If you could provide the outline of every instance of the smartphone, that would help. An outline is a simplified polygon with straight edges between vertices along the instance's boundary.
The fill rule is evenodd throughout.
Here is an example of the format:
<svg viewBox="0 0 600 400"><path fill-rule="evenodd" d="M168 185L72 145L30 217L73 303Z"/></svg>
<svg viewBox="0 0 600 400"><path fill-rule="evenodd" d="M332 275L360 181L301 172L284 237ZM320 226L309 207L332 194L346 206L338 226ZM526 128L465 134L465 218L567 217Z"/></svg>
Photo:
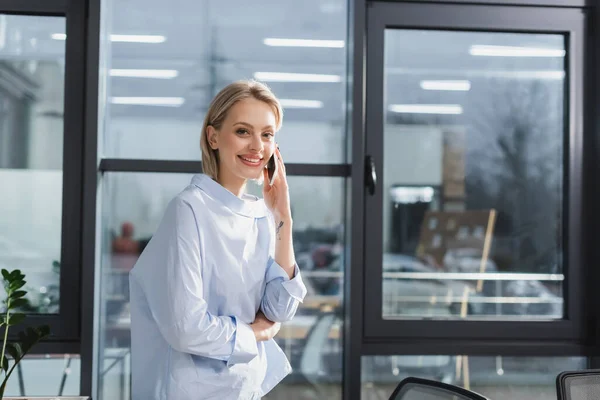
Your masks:
<svg viewBox="0 0 600 400"><path fill-rule="evenodd" d="M267 169L269 181L269 185L272 185L277 172L277 163L275 158L275 154L274 153L268 162L266 167Z"/></svg>

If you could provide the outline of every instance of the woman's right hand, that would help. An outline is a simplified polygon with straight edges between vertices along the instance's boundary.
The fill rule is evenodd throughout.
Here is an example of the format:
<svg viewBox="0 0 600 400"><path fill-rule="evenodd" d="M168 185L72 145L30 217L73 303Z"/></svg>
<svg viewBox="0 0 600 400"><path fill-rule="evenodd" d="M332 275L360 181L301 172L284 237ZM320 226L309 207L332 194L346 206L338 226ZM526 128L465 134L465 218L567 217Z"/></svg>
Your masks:
<svg viewBox="0 0 600 400"><path fill-rule="evenodd" d="M265 341L271 339L276 336L279 331L281 327L281 323L276 323L267 319L265 315L260 310L256 315L254 322L250 326L254 332L257 341Z"/></svg>

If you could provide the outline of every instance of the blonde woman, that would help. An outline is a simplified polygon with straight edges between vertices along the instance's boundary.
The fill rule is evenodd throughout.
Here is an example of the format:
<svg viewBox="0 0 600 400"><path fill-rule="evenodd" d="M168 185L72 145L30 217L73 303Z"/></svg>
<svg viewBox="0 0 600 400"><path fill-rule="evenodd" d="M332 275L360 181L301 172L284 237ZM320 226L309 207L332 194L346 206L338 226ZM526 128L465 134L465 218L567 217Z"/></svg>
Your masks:
<svg viewBox="0 0 600 400"><path fill-rule="evenodd" d="M259 399L291 372L289 361L273 339L283 322L293 318L306 293L295 259L292 242L292 220L285 166L275 142L275 136L282 123L282 111L279 101L265 85L254 81L239 81L226 86L213 100L204 121L201 137L203 174L195 175L189 185L169 203L163 219L130 274L132 359L132 400ZM263 182L263 200L247 194L245 190L248 179ZM277 171L270 185L266 167L271 156L275 156Z"/></svg>

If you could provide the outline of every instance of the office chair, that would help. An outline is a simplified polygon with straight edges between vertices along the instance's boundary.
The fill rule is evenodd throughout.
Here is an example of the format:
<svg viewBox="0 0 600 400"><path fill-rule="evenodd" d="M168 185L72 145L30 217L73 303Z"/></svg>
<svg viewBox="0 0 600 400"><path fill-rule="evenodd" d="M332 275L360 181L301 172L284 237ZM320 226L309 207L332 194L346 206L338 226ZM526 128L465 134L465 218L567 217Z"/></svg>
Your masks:
<svg viewBox="0 0 600 400"><path fill-rule="evenodd" d="M408 377L399 383L399 384L388 400L490 400L485 397L476 393L463 388L440 382L420 378Z"/></svg>
<svg viewBox="0 0 600 400"><path fill-rule="evenodd" d="M558 400L595 400L600 399L600 370L568 371L563 372L558 375L556 380L557 396Z"/></svg>

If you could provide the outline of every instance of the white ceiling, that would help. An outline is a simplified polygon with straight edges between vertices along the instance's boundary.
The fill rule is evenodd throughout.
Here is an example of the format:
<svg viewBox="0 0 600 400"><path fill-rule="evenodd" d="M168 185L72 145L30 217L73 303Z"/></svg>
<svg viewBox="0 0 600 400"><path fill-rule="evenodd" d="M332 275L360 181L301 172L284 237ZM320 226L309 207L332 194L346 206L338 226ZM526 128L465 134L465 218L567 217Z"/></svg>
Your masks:
<svg viewBox="0 0 600 400"><path fill-rule="evenodd" d="M322 101L322 109L286 109L286 119L294 119L340 123L344 121L346 48L267 47L262 41L267 37L308 39L346 40L347 7L344 0L264 0L258 1L226 0L106 0L104 4L104 37L113 34L163 35L166 39L163 43L155 44L108 42L104 49L109 68L126 69L166 69L179 71L175 79L159 79L110 77L109 96L184 97L186 102L180 107L158 107L114 105L109 109L112 116L155 116L165 118L202 118L205 108L215 91L235 79L250 78L258 71L341 75L341 83L323 83L273 82L269 84L280 98ZM413 102L460 102L469 96L485 96L485 92L475 91L477 82L519 71L562 71L563 57L478 57L468 54L471 45L493 45L564 49L561 36L466 32L415 31L389 31L386 36L386 101L390 104ZM55 59L64 57L64 41L51 39L52 33L64 33L64 18L48 17L0 16L0 56L4 59ZM455 92L423 91L418 85L422 79L467 79L473 81L473 91L465 93Z"/></svg>

